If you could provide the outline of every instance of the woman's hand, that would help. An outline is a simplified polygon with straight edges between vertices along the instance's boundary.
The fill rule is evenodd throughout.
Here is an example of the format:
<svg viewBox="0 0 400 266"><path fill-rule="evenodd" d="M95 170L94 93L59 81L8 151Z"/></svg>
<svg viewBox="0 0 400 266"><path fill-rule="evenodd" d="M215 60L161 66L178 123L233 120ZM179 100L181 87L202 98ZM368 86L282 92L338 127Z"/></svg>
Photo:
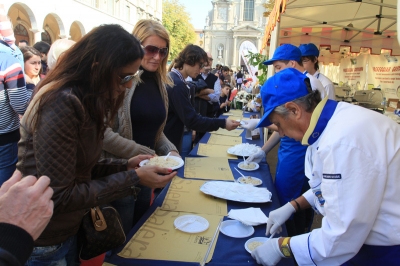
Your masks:
<svg viewBox="0 0 400 266"><path fill-rule="evenodd" d="M140 180L140 184L151 188L162 188L166 186L172 179L176 174L177 173L176 171L172 172L172 169L164 168L157 166L144 166L137 169L136 168L136 172Z"/></svg>
<svg viewBox="0 0 400 266"><path fill-rule="evenodd" d="M127 169L128 170L133 170L139 167L139 163L144 160L150 159L155 156L151 155L139 155L134 157L133 157L128 160Z"/></svg>

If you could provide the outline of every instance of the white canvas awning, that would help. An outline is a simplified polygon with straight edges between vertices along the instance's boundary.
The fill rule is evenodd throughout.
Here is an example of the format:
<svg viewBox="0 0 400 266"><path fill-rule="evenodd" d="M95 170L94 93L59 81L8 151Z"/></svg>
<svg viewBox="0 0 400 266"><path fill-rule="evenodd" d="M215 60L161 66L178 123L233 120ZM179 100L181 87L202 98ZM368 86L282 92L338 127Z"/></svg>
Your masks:
<svg viewBox="0 0 400 266"><path fill-rule="evenodd" d="M371 54L381 54L382 49L390 50L391 55L400 55L400 47L397 38L397 0L276 0L275 7L272 12L265 30L263 49L271 43L271 47L278 46L285 43L289 43L297 46L304 43L313 43L320 47L321 55L319 60L325 63L338 63L345 53L359 53L363 48L370 49ZM271 34L273 30L277 30L276 34ZM272 35L271 39L268 38Z"/></svg>

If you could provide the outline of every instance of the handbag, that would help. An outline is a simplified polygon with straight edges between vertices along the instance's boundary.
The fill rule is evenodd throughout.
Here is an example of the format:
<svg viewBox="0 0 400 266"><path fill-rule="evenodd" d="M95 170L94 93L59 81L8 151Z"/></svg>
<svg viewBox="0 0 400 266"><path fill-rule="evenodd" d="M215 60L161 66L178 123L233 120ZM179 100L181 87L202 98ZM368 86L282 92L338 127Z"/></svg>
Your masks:
<svg viewBox="0 0 400 266"><path fill-rule="evenodd" d="M120 215L112 206L104 205L92 208L84 214L79 233L80 249L79 254L79 258L83 260L88 260L104 253L123 244L126 239L126 237L122 227Z"/></svg>

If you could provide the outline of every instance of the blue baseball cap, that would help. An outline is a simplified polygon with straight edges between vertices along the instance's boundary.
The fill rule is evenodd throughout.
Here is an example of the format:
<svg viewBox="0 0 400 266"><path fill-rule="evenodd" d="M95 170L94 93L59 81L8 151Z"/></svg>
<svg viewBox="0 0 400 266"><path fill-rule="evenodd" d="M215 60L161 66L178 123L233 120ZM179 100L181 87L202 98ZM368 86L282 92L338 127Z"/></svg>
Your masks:
<svg viewBox="0 0 400 266"><path fill-rule="evenodd" d="M286 68L277 73L273 76L268 79L261 89L262 104L264 107L265 112L259 123L256 127L264 127L268 126L272 124L268 118L275 108L281 105L307 95L309 91L305 82L307 76L297 70L293 68Z"/></svg>
<svg viewBox="0 0 400 266"><path fill-rule="evenodd" d="M301 52L298 47L295 46L291 44L283 44L276 49L272 58L263 62L264 65L269 65L273 64L274 61L283 60L288 60L301 61Z"/></svg>
<svg viewBox="0 0 400 266"><path fill-rule="evenodd" d="M318 57L319 55L319 49L313 43L309 43L307 44L301 44L299 47L299 48L301 52L301 56L314 56Z"/></svg>

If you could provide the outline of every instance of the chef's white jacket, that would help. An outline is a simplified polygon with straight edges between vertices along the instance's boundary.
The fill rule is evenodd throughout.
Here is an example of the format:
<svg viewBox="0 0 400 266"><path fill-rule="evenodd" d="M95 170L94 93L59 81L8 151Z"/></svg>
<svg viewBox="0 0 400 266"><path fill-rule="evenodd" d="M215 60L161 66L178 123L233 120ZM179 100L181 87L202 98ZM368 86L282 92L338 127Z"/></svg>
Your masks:
<svg viewBox="0 0 400 266"><path fill-rule="evenodd" d="M317 70L313 75L316 78L320 81L323 86L325 91L325 95L327 95L329 99L334 100L336 100L334 86L331 80Z"/></svg>
<svg viewBox="0 0 400 266"><path fill-rule="evenodd" d="M400 126L390 119L379 113L357 106L340 102L325 129L315 143L308 147L306 158L306 174L309 178L311 187L320 184L322 195L325 200L324 207L320 206L311 189L303 195L311 205L321 210L324 215L321 228L316 229L309 233L297 236L291 238L290 245L295 258L299 265L339 265L347 261L357 254L363 244L389 246L400 245Z"/></svg>

